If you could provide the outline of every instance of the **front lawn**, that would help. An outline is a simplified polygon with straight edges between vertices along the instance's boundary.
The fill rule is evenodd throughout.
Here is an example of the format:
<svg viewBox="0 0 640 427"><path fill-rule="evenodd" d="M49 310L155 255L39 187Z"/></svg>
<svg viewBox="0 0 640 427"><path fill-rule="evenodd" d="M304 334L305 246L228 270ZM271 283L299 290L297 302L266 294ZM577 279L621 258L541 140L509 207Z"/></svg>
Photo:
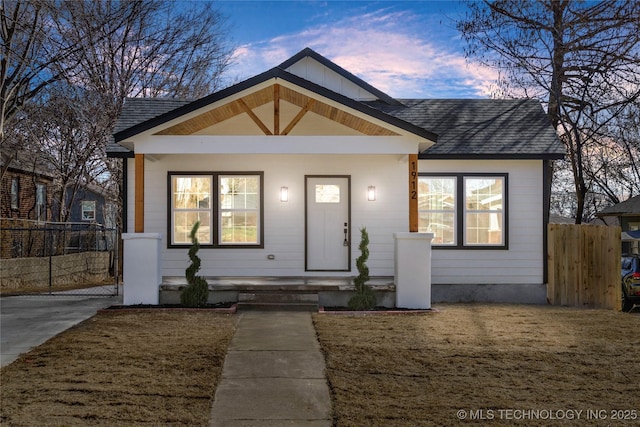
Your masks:
<svg viewBox="0 0 640 427"><path fill-rule="evenodd" d="M440 305L440 312L422 315L378 315L372 316L314 315L314 322L326 359L335 419L338 426L367 426L538 425L640 425L639 385L640 381L640 316L610 311L539 306L493 305Z"/></svg>
<svg viewBox="0 0 640 427"><path fill-rule="evenodd" d="M339 426L563 425L638 425L640 421L638 386L640 379L638 342L640 315L609 311L536 306L471 305L437 305L440 311L428 314L353 316L329 314L313 314L314 323L327 363L327 374L332 394L335 425ZM151 311L100 314L56 337L2 369L0 373L0 424L9 426L86 425L173 425L208 426L213 397L227 348L235 328L237 317L203 311L162 312Z"/></svg>
<svg viewBox="0 0 640 427"><path fill-rule="evenodd" d="M142 311L100 314L52 339L5 367L1 370L0 424L10 426L37 426L112 425L133 426L168 425L207 426L216 385L220 376L226 350L235 329L236 317L204 311L179 312Z"/></svg>

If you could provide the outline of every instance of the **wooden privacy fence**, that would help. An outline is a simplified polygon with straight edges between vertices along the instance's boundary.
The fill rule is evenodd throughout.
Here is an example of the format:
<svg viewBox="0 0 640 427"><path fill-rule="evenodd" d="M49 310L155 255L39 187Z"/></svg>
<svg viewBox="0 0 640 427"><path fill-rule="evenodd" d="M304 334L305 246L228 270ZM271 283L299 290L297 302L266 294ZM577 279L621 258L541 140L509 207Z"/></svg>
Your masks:
<svg viewBox="0 0 640 427"><path fill-rule="evenodd" d="M590 225L548 224L548 267L549 277L547 289L547 298L550 304L555 305L602 308L621 310L621 228Z"/></svg>

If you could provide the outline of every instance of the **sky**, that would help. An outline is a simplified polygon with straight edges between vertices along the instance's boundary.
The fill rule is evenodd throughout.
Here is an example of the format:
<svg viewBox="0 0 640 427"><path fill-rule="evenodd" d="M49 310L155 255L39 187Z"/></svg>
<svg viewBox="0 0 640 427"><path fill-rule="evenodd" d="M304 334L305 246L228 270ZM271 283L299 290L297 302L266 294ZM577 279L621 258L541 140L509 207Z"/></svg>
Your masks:
<svg viewBox="0 0 640 427"><path fill-rule="evenodd" d="M226 76L234 82L242 81L278 65L307 46L394 98L489 98L491 84L498 78L495 70L468 63L464 55L464 42L455 28L455 19L466 10L461 1L427 0L401 1L397 0L375 1L354 0L296 1L287 0L271 1L221 0L213 2L225 17L231 30L229 36L235 47L232 64Z"/></svg>

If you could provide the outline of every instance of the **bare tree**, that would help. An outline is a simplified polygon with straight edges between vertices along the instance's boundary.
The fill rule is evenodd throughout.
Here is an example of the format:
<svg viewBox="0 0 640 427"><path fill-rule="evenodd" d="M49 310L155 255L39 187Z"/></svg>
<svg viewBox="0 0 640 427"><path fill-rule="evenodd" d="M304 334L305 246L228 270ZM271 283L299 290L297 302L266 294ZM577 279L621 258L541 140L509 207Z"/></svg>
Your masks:
<svg viewBox="0 0 640 427"><path fill-rule="evenodd" d="M114 122L126 97L199 97L210 93L220 86L222 74L228 65L232 52L225 39L227 30L224 18L210 3L189 2L184 4L146 0L134 2L111 0L104 0L99 2L89 1L66 2L59 14L68 24L67 39L72 40L78 48L62 65L66 67L77 64L74 83L106 96L110 102L108 111ZM100 26L96 26L96 22L105 22Z"/></svg>
<svg viewBox="0 0 640 427"><path fill-rule="evenodd" d="M62 2L51 0L2 0L2 18L3 55L0 59L2 86L3 129L7 127L7 137L3 137L3 168L11 162L11 156L4 153L16 153L24 144L37 142L38 149L58 170L58 203L64 206L65 192L97 179L110 178L105 184L113 193L114 200L119 201L122 166L119 160L106 160L105 148L116 120L127 97L152 96L179 97L199 97L218 89L222 84L222 75L229 63L232 51L226 39L227 29L224 17L210 3L145 0L135 1L104 0L100 1L83 0Z"/></svg>
<svg viewBox="0 0 640 427"><path fill-rule="evenodd" d="M101 96L102 106L100 113L105 118L103 138L99 142L103 152L112 129L127 97L169 97L196 98L210 93L222 86L222 76L230 61L232 50L226 39L227 30L225 18L209 3L195 2L184 3L144 0L135 2L111 0L97 2L89 1L67 2L59 12L59 21L68 22L66 35L78 48L61 67L65 68L76 63L73 83ZM105 160L112 180L107 183L114 201L121 207L122 163L121 159ZM96 26L95 22L103 22L103 26Z"/></svg>
<svg viewBox="0 0 640 427"><path fill-rule="evenodd" d="M576 200L574 216L579 224L586 216L587 194L596 187L611 189L622 185L603 181L603 163L610 159L603 157L612 147L606 128L640 97L640 3L633 0L598 2L581 2L573 0L501 0L492 2L469 2L469 11L466 17L458 22L458 27L468 44L466 55L488 65L500 68L504 74L500 86L505 94L536 97L546 102L549 117L566 146ZM615 192L608 191L604 193L614 202ZM618 179L609 173L607 180ZM616 152L614 157L625 153Z"/></svg>
<svg viewBox="0 0 640 427"><path fill-rule="evenodd" d="M30 108L26 111L31 114L30 121L33 135L39 141L40 159L54 171L56 179L53 186L53 193L56 221L68 221L71 211L71 205L79 189L90 184L97 186L104 184L108 175L104 157L103 141L108 137L108 119L102 113L103 101L100 95L60 82L48 88L47 103L37 106L37 112Z"/></svg>
<svg viewBox="0 0 640 427"><path fill-rule="evenodd" d="M2 52L0 56L0 140L2 144L2 169L0 178L4 175L11 162L23 147L21 138L16 138L17 132L12 132L10 141L5 132L6 126L17 126L20 119L15 117L24 105L39 95L48 85L62 77L64 69L59 67L54 71L51 66L69 53L74 48L62 38L57 37L50 20L53 2L45 0L3 0L0 4L0 32L2 39Z"/></svg>

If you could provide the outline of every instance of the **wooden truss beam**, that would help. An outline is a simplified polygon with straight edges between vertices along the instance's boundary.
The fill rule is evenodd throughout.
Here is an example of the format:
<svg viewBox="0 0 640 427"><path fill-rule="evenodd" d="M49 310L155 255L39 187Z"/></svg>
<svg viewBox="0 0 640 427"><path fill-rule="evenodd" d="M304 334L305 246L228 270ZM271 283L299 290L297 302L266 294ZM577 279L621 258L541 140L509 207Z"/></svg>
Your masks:
<svg viewBox="0 0 640 427"><path fill-rule="evenodd" d="M316 101L312 98L310 98L306 105L302 108L282 132L282 135L288 135L291 131L300 121L308 111L312 108Z"/></svg>
<svg viewBox="0 0 640 427"><path fill-rule="evenodd" d="M266 135L273 135L273 134L268 128L257 116L246 103L242 98L237 101L245 112L260 128L264 133Z"/></svg>

